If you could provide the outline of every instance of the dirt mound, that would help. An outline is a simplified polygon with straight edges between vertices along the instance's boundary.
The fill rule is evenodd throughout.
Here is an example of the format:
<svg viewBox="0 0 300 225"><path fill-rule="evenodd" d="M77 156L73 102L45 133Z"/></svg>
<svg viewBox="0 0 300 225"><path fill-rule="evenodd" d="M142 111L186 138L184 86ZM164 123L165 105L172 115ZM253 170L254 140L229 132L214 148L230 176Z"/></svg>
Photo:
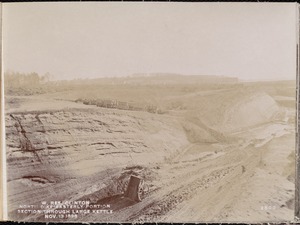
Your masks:
<svg viewBox="0 0 300 225"><path fill-rule="evenodd" d="M235 141L235 137L231 133L252 127L253 127L276 120L283 120L285 113L271 96L263 92L251 92L239 90L235 91L225 92L207 96L199 96L197 97L193 96L193 100L199 104L190 106L191 109L186 111L182 125L186 132L189 141L193 143L199 142L206 143L210 143L228 141L232 140Z"/></svg>
<svg viewBox="0 0 300 225"><path fill-rule="evenodd" d="M244 128L253 126L269 122L275 119L278 114L280 113L280 109L278 105L273 98L265 93L257 93L252 95L246 96L243 100L242 98L235 102L229 105L229 106L224 112L224 117L222 122L220 125L221 129L225 131L232 131L240 128Z"/></svg>

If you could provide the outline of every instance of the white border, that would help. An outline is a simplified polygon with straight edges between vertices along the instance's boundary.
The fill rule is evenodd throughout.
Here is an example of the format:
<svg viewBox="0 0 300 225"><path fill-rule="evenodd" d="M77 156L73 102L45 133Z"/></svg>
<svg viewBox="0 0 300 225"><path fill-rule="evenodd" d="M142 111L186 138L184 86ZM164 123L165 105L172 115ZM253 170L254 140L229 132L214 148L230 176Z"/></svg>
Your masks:
<svg viewBox="0 0 300 225"><path fill-rule="evenodd" d="M7 220L7 181L6 158L5 130L4 107L5 106L4 101L4 79L3 70L4 66L3 59L3 45L2 40L3 28L2 24L3 12L3 4L1 3L1 30L1 57L0 55L1 61L1 110L1 122L2 130L1 141L1 145L2 153L1 151L2 163L2 169L1 167L2 173L2 197L3 201L2 202L2 206L3 220Z"/></svg>

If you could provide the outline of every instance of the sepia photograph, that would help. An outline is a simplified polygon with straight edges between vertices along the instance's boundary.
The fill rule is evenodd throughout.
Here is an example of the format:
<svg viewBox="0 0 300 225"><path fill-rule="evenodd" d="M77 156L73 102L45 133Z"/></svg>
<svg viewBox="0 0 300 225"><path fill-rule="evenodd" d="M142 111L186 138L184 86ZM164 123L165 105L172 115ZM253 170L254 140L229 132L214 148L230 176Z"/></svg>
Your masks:
<svg viewBox="0 0 300 225"><path fill-rule="evenodd" d="M295 213L296 153L296 113L298 21L298 5L294 3L238 3L86 2L2 3L2 73L4 84L4 180L6 219L12 221L43 222L126 222L134 223L153 222L240 222L253 223L293 221Z"/></svg>

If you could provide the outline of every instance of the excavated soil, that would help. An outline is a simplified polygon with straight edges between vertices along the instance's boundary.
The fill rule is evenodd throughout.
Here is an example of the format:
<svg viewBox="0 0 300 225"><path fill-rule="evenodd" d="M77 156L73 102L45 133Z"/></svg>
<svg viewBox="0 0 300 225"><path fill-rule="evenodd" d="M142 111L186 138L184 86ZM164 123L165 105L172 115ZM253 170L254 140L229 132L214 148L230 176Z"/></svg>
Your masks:
<svg viewBox="0 0 300 225"><path fill-rule="evenodd" d="M178 97L176 101L188 100L195 103L187 110L171 110L162 114L158 114L142 111L111 109L40 96L16 97L7 97L5 122L6 136L8 211L10 220L39 221L49 221L43 216L35 214L21 214L17 212L21 204L40 205L42 201L89 201L93 204L110 204L113 214L85 214L78 217L66 219L52 218L51 221L118 222L241 222L268 222L293 220L295 128L295 112L287 98L279 97L274 98L263 92L250 93L240 96L234 91L223 90L210 93L206 92ZM135 202L123 197L131 174L144 179L145 185L142 202ZM173 100L168 97L167 101Z"/></svg>

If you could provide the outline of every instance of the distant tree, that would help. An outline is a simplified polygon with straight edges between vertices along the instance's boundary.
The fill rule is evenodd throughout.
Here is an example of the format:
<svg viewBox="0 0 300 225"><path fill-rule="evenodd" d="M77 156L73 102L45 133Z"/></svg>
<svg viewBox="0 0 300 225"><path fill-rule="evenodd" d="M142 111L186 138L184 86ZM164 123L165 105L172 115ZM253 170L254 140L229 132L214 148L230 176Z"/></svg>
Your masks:
<svg viewBox="0 0 300 225"><path fill-rule="evenodd" d="M50 75L47 71L47 73L41 76L40 79L40 83L45 83L49 82L50 78Z"/></svg>
<svg viewBox="0 0 300 225"><path fill-rule="evenodd" d="M40 83L40 78L38 74L34 72L31 73L26 76L26 79L25 83L31 85L29 84L34 85L39 85Z"/></svg>
<svg viewBox="0 0 300 225"><path fill-rule="evenodd" d="M47 75L46 78L42 78L44 77L38 75L38 73L34 72L28 73L28 74L11 71L8 71L4 73L5 86L8 87L14 87L31 86L35 86L40 85L40 84L43 80L47 79Z"/></svg>

